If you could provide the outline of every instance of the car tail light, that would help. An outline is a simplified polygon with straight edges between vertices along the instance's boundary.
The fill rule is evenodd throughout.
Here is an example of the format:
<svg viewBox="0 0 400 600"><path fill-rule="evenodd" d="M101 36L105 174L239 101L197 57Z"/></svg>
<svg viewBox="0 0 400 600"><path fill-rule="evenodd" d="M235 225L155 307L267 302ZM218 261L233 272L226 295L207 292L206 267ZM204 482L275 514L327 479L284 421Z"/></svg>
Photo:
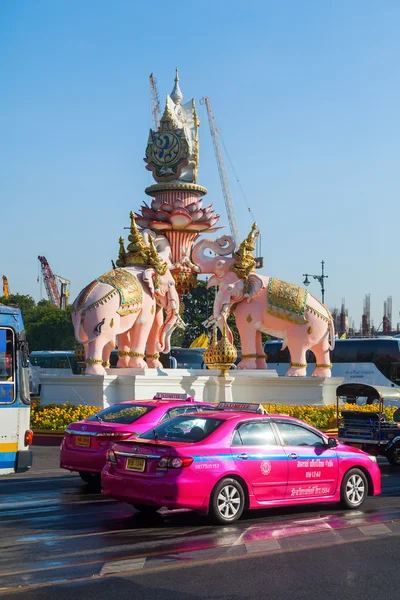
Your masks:
<svg viewBox="0 0 400 600"><path fill-rule="evenodd" d="M30 429L25 432L24 441L25 446L29 446L32 444L33 438L33 433Z"/></svg>
<svg viewBox="0 0 400 600"><path fill-rule="evenodd" d="M97 440L105 440L114 441L126 439L132 436L132 432L113 432L107 433L103 432L101 433L97 433L96 436L95 436Z"/></svg>
<svg viewBox="0 0 400 600"><path fill-rule="evenodd" d="M191 457L178 457L170 458L164 457L159 461L158 466L160 468L172 468L177 469L189 467L193 462L194 459Z"/></svg>
<svg viewBox="0 0 400 600"><path fill-rule="evenodd" d="M107 462L109 462L116 465L117 463L117 459L115 453L112 449L109 449L107 452Z"/></svg>

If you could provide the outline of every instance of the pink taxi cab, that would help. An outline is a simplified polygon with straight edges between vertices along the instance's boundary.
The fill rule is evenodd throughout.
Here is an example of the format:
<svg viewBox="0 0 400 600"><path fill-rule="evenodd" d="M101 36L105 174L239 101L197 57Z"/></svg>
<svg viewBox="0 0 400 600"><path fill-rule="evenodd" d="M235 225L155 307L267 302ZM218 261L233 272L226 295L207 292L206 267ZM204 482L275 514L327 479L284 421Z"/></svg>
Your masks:
<svg viewBox="0 0 400 600"><path fill-rule="evenodd" d="M355 448L343 445L301 421L284 415L268 415L260 405L231 403L218 405L218 410L201 414L180 415L151 429L133 441L119 441L108 450L106 464L101 474L102 495L132 504L138 511L153 512L164 506L170 509L187 508L210 514L215 522L224 524L231 523L240 518L243 510L311 503L338 502L348 509L358 509L369 495L378 495L381 490L381 476L375 457Z"/></svg>
<svg viewBox="0 0 400 600"><path fill-rule="evenodd" d="M195 401L193 397L186 394L165 393L159 392L150 400L125 401L117 403L81 421L69 424L65 431L64 437L60 447L60 467L72 471L77 471L86 483L99 483L101 471L106 461L106 452L113 442L130 439L167 420L180 414L205 410L215 410L215 405Z"/></svg>

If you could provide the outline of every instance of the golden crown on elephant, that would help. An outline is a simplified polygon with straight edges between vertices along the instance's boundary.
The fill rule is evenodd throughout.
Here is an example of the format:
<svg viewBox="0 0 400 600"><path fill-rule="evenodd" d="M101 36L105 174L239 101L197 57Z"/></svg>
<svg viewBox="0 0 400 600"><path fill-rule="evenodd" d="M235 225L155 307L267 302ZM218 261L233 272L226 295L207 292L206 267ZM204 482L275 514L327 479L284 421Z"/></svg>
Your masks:
<svg viewBox="0 0 400 600"><path fill-rule="evenodd" d="M260 234L259 230L256 231L257 227L256 223L254 223L248 236L243 240L238 249L238 250L233 253L233 256L236 260L236 262L231 268L241 279L246 280L251 272L255 271L256 262L252 252L255 250L255 240Z"/></svg>

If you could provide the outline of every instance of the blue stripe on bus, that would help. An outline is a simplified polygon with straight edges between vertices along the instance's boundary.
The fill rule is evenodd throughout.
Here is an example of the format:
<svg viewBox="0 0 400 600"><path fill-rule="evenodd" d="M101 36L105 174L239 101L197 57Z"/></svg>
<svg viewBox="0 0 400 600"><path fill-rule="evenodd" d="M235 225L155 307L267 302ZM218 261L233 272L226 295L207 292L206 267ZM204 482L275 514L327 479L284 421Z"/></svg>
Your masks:
<svg viewBox="0 0 400 600"><path fill-rule="evenodd" d="M0 452L0 469L5 468L15 468L16 453L17 452Z"/></svg>

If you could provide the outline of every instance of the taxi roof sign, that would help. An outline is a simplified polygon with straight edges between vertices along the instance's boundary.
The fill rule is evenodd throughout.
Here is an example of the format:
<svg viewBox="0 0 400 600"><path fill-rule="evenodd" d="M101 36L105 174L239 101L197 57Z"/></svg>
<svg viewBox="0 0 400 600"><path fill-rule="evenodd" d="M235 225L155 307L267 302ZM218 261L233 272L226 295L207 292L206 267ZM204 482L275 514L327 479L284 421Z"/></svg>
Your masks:
<svg viewBox="0 0 400 600"><path fill-rule="evenodd" d="M185 393L171 393L157 392L153 398L155 400L179 400L191 402L194 402L195 400L193 397Z"/></svg>
<svg viewBox="0 0 400 600"><path fill-rule="evenodd" d="M249 403L227 402L221 402L217 405L217 409L222 410L230 410L240 412L248 412L262 414L268 414L262 404L256 403Z"/></svg>

